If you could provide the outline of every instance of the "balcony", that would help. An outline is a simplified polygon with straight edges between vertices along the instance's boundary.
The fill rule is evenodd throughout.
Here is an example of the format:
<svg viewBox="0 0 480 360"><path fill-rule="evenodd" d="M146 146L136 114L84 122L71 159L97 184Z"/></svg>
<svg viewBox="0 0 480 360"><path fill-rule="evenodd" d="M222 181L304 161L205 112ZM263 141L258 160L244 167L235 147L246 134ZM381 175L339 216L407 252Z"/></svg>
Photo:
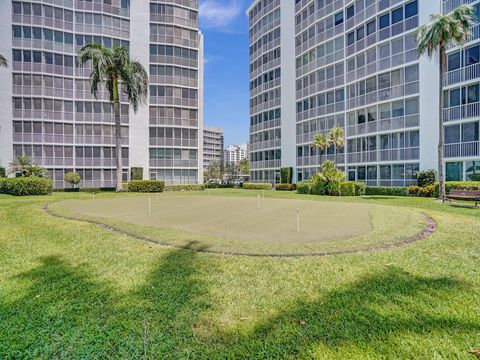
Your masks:
<svg viewBox="0 0 480 360"><path fill-rule="evenodd" d="M443 75L443 86L447 86L459 83L476 79L480 78L480 63L478 63L448 72Z"/></svg>
<svg viewBox="0 0 480 360"><path fill-rule="evenodd" d="M443 114L444 118L444 122L474 118L478 118L480 115L480 102L471 103L452 107L445 108Z"/></svg>
<svg viewBox="0 0 480 360"><path fill-rule="evenodd" d="M420 147L413 147L411 148L406 148L388 149L367 151L350 153L347 154L347 160L348 164L357 163L383 162L388 161L403 161L418 160L420 155Z"/></svg>
<svg viewBox="0 0 480 360"><path fill-rule="evenodd" d="M297 157L296 162L297 166L320 166L320 164L327 160L335 161L335 155L333 154L330 154L326 155L320 155L322 156L317 155L311 156ZM337 159L336 159L338 164L343 164L345 160L345 158L344 154L337 154Z"/></svg>
<svg viewBox="0 0 480 360"><path fill-rule="evenodd" d="M280 159L276 159L274 160L252 161L251 164L251 169L263 169L274 168L272 169L280 168L281 166L281 161Z"/></svg>
<svg viewBox="0 0 480 360"><path fill-rule="evenodd" d="M412 115L400 117L384 119L376 121L368 122L361 124L352 125L347 127L347 136L349 137L361 135L386 131L390 131L407 128L419 126L419 114L414 114L416 115Z"/></svg>
<svg viewBox="0 0 480 360"><path fill-rule="evenodd" d="M453 158L474 157L478 157L480 154L480 141L475 141L473 142L468 142L448 144L444 145L445 155L446 158Z"/></svg>
<svg viewBox="0 0 480 360"><path fill-rule="evenodd" d="M281 141L280 139L276 139L274 140L269 140L258 142L251 143L251 147L250 150L253 151L262 150L264 149L277 148L281 146Z"/></svg>

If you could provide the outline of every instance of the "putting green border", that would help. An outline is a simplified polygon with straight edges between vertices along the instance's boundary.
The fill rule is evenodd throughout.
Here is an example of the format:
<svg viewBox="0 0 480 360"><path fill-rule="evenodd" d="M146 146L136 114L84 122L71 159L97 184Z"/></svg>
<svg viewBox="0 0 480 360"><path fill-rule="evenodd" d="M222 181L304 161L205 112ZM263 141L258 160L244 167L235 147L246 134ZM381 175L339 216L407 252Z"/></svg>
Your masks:
<svg viewBox="0 0 480 360"><path fill-rule="evenodd" d="M231 256L254 257L279 258L297 258L322 257L338 255L374 253L404 246L427 238L434 233L437 227L436 223L431 216L421 211L424 216L427 224L425 228L416 235L394 243L377 246L364 249L342 250L328 252L288 254L260 254L236 252L225 252L213 250L192 248L193 243L183 246L169 244L154 240L117 227L93 220L87 219L80 219L58 214L51 211L48 204L44 204L43 210L49 215L57 218L93 224L110 231L127 236L133 239L149 243L160 247L176 249L181 249L195 252L211 254L228 257Z"/></svg>

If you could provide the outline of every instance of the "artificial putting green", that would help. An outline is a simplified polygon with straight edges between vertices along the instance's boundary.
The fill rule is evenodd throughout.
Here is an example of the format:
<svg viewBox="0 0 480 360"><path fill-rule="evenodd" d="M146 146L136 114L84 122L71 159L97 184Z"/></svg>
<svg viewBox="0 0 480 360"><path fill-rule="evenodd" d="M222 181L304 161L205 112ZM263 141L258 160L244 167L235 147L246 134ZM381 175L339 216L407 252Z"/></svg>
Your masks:
<svg viewBox="0 0 480 360"><path fill-rule="evenodd" d="M411 209L369 204L341 202L319 202L296 199L279 199L250 197L238 198L215 196L185 196L181 194L155 194L124 197L84 200L71 200L51 205L50 210L53 214L110 225L127 232L166 245L195 248L206 251L239 254L266 255L302 255L363 250L379 247L408 240L421 232L426 226L426 217L421 213ZM297 209L299 213L299 222L297 225Z"/></svg>

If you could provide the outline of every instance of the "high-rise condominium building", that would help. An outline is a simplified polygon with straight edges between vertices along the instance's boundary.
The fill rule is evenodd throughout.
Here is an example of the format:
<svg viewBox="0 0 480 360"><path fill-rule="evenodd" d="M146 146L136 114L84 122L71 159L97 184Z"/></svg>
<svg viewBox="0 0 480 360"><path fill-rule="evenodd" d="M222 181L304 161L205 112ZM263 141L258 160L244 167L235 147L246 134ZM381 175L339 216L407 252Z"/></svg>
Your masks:
<svg viewBox="0 0 480 360"><path fill-rule="evenodd" d="M280 167L293 167L295 181L305 180L316 173L324 160L336 158L350 180L363 181L370 185L407 185L415 183L415 173L420 170L437 168L439 70L437 61L418 57L416 35L419 26L428 22L430 14L441 11L448 12L464 3L471 3L479 13L479 0L300 0L255 0L247 11L250 27L250 107L251 181L278 181ZM479 25L475 25L470 40L463 49L450 48L448 54L448 72L443 76L445 105L444 111L446 170L447 180L472 180L480 178L479 120L480 116ZM333 147L323 151L310 147L316 133L328 133L334 126L345 129L346 145L336 151Z"/></svg>
<svg viewBox="0 0 480 360"><path fill-rule="evenodd" d="M123 146L124 179L128 180L130 167L143 167L145 178L164 180L168 183L197 183L203 179L202 139L203 135L202 105L203 101L203 67L202 36L198 29L198 0L38 0L22 1L1 0L0 5L0 53L7 57L9 68L0 70L0 165L5 166L17 155L30 156L34 162L48 169L56 187L62 187L65 172L74 170L81 174L83 187L107 187L115 185L115 149L112 107L104 90L96 100L90 93L88 65L83 67L76 62L76 54L83 45L94 42L106 47L121 46L128 48L132 58L140 61L150 74L150 90L148 103L135 114L123 95L121 107Z"/></svg>
<svg viewBox="0 0 480 360"><path fill-rule="evenodd" d="M203 160L204 168L208 167L211 161L223 162L224 137L224 133L223 129L210 127L205 127L203 131Z"/></svg>
<svg viewBox="0 0 480 360"><path fill-rule="evenodd" d="M248 144L242 144L240 145L231 145L226 148L224 152L224 161L226 162L233 163L237 163L244 159L248 158Z"/></svg>

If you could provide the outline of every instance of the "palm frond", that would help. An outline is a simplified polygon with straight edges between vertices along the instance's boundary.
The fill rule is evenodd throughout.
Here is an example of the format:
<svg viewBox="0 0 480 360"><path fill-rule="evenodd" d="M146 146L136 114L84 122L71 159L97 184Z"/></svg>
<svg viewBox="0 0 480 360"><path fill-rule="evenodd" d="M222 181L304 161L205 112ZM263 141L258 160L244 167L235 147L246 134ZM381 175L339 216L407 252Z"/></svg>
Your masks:
<svg viewBox="0 0 480 360"><path fill-rule="evenodd" d="M100 85L104 82L111 78L111 73L115 71L115 67L112 58L112 54L110 50L96 43L88 44L82 47L78 55L78 59L81 64L91 64L92 69L90 75L91 91L94 96L97 97Z"/></svg>
<svg viewBox="0 0 480 360"><path fill-rule="evenodd" d="M0 55L0 67L7 67L7 62L6 58L2 55Z"/></svg>

